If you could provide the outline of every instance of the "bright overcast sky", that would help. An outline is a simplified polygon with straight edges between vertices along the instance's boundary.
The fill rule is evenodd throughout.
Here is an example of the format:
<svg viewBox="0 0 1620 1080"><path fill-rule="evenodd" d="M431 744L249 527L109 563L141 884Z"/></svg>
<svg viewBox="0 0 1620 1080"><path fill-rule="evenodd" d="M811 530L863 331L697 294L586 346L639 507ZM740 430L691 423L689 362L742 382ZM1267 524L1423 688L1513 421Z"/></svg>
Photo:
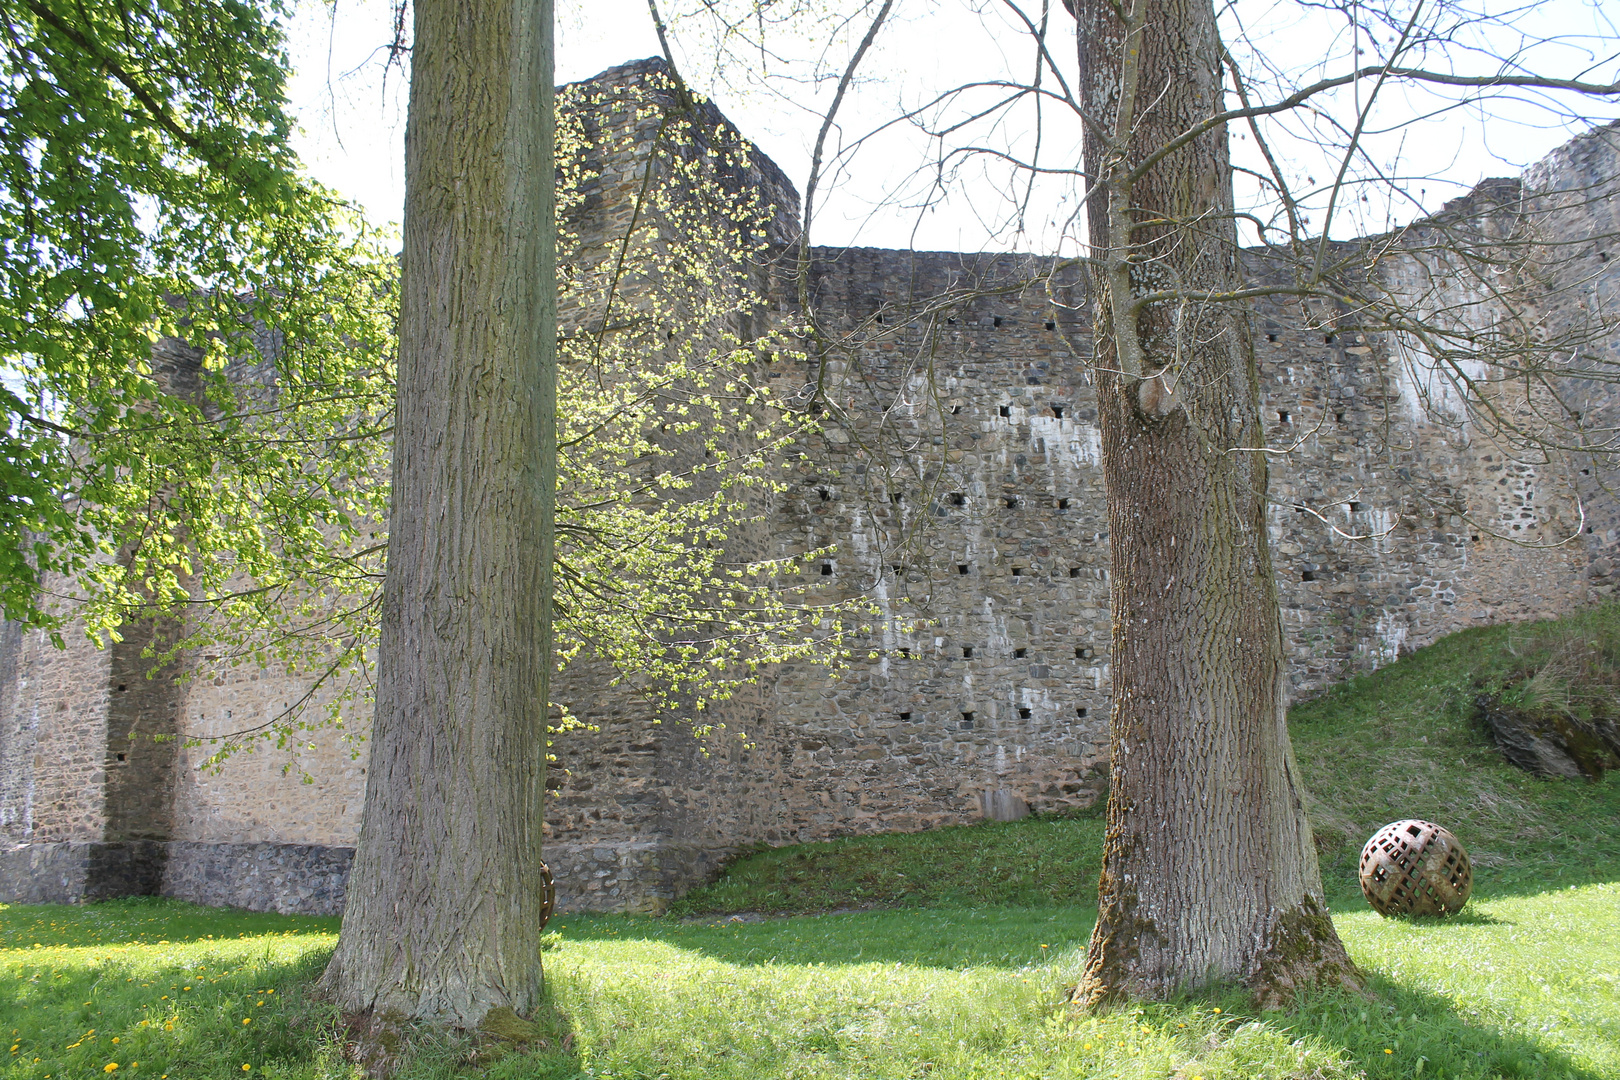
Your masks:
<svg viewBox="0 0 1620 1080"><path fill-rule="evenodd" d="M403 137L407 72L384 65L393 9L389 0L306 0L289 34L295 70L291 91L305 131L299 148L316 176L363 206L374 221L398 221L403 200ZM928 144L914 129L896 126L874 139L839 177L816 219L815 243L967 250L987 247L1050 251L1073 226L1073 190L1050 187L1023 219L1012 210L1008 178L980 165L965 170L955 193L931 210L917 209L927 191L906 182ZM944 85L1030 71L1029 49L993 0L900 0L864 69L871 75L846 100L840 132L850 140ZM1505 123L1500 114L1518 109L1511 101L1493 109L1492 124L1467 110L1448 112L1406 132L1373 137L1368 144L1384 165L1400 156L1396 171L1418 178L1407 185L1410 197L1375 198L1333 229L1335 236L1410 220L1419 198L1430 210L1487 176L1514 175L1581 129L1519 108L1522 123ZM831 79L783 92L750 87L736 72L714 72L696 23L677 27L677 58L687 76L803 188L819 121L813 109L830 97ZM645 0L558 0L557 81L581 80L614 65L660 53ZM1573 35L1572 44L1538 64L1565 78L1600 58L1589 79L1615 81L1616 30L1595 0L1550 0L1526 8L1533 33ZM1279 0L1241 0L1247 21L1265 32L1264 51L1299 62L1330 50L1329 33L1299 6ZM1054 125L1045 147L1074 164L1073 132ZM835 72L865 27L863 21L827 52ZM1332 164L1307 162L1302 149L1291 159L1301 180L1310 174L1332 175ZM1620 106L1611 101L1583 106L1599 118L1620 117ZM1054 52L1066 78L1073 80L1073 46ZM985 136L1008 145L1029 133L1004 129ZM1055 18L1072 25L1054 0ZM1009 125L1030 124L1027 113Z"/></svg>

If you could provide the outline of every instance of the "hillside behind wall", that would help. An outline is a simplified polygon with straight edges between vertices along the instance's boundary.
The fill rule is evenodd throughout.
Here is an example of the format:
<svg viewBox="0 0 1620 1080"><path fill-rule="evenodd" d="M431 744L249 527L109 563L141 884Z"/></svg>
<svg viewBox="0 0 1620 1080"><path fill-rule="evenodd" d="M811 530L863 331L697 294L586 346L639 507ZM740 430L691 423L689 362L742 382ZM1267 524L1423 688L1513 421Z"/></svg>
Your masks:
<svg viewBox="0 0 1620 1080"><path fill-rule="evenodd" d="M777 362L756 373L786 391L823 377L837 408L769 504L766 524L738 541L752 554L787 554L829 544L837 550L809 571L824 596L866 597L880 613L837 679L822 664L796 663L767 671L713 717L726 726L703 742L588 662L570 667L555 692L593 730L564 736L548 781L547 851L564 909L657 909L740 847L936 825L1088 805L1106 792L1109 695L1109 558L1083 292L1077 279L1017 289L1041 263L1030 257L825 248L816 253L813 289L821 314L846 340L820 367ZM1610 589L1620 503L1592 464L1585 476L1514 456L1467 430L1429 420L1386 336L1279 301L1260 306L1255 321L1271 447L1294 449L1273 459L1271 524L1294 691L1304 694L1465 626L1560 614ZM34 899L96 896L80 864L141 863L126 888L289 912L338 910L363 794L366 762L330 732L296 758L263 750L211 774L198 769L199 751L175 750L167 815L141 838L117 833L106 809L115 744L113 659L83 646L54 654L36 637L0 635L0 821L9 850L0 855L0 895ZM1612 127L1576 140L1529 174L1528 185L1568 192L1548 205L1545 226L1577 252L1615 234L1620 150ZM217 673L197 656L191 682L169 683L183 731L205 735L261 723L303 690L300 679L242 668ZM642 159L635 136L613 144L581 224L587 243L609 244L627 218ZM599 75L606 129L637 132L651 121L633 105L656 61ZM1566 270L1573 291L1548 317L1573 321L1613 298L1615 272L1592 251ZM790 183L760 155L750 177L781 205L772 234L784 240L798 207ZM788 313L796 293L778 264L770 303ZM1579 387L1594 414L1615 407L1607 385ZM1585 528L1574 544L1526 547L1494 537L1563 538Z"/></svg>

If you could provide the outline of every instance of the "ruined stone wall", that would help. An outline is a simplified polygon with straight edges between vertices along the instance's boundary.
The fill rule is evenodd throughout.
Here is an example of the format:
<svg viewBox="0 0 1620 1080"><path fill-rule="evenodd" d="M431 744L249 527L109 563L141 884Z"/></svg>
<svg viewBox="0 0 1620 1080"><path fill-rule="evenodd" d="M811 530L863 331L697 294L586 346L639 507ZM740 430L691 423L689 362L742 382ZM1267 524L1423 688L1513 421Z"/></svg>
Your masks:
<svg viewBox="0 0 1620 1080"><path fill-rule="evenodd" d="M129 693L129 683L109 685L111 653L88 646L79 627L69 626L64 633L70 648L57 651L43 634L23 634L15 624L6 624L0 635L0 736L0 829L7 844L100 840L105 823L103 786L106 776L108 704L112 693Z"/></svg>
<svg viewBox="0 0 1620 1080"><path fill-rule="evenodd" d="M586 658L569 666L554 692L590 728L560 737L548 782L546 849L564 908L657 909L740 847L896 830L1089 805L1106 792L1109 700L1109 554L1083 293L1073 275L1024 288L1041 264L1032 258L851 249L817 251L813 292L835 346L821 360L772 362L755 373L785 394L821 384L831 403L757 525L737 538L738 550L783 556L829 545L833 552L807 569L821 598L862 600L875 610L841 670L809 661L774 667L712 714L717 726L701 739L679 721L690 710L661 711ZM1561 614L1612 588L1620 502L1604 470L1570 456L1537 461L1423 409L1421 377L1388 338L1350 317L1279 300L1258 305L1255 322L1272 465L1270 522L1295 694L1304 694L1469 625ZM206 746L175 755L167 824L110 849L105 796L116 692L109 655L77 646L63 654L13 630L0 637L0 823L12 853L0 859L0 890L31 898L73 896L65 866L87 863L84 845L99 842L103 864L159 849L160 891L214 903L305 911L337 910L363 795L365 764L335 732L314 733L297 747L232 758L218 774L199 768ZM1546 192L1541 225L1572 257L1548 260L1559 283L1539 317L1564 326L1614 301L1620 153L1613 126L1575 141L1528 175L1527 186ZM595 107L608 139L577 222L587 265L627 226L656 117L636 103L654 62L603 73ZM220 673L196 656L190 681L151 708L176 708L185 732L208 737L260 724L309 689L309 678L240 667ZM772 238L788 239L798 199L775 166L756 156L745 179L778 203ZM1581 383L1569 392L1592 418L1620 417L1608 384ZM796 292L782 263L767 290L776 316L791 315Z"/></svg>

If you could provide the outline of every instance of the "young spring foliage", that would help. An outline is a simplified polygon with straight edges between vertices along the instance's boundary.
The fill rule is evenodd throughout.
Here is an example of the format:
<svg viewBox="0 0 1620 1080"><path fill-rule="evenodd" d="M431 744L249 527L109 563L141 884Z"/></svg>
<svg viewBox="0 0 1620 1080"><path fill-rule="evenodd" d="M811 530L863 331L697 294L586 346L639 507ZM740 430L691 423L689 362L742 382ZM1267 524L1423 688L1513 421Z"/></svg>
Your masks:
<svg viewBox="0 0 1620 1080"><path fill-rule="evenodd" d="M772 208L749 178L749 148L734 131L691 102L664 74L653 73L629 123L609 129L599 119L624 107L612 89L590 84L569 89L560 108L559 305L566 326L559 343L558 641L564 661L588 649L665 706L722 699L761 664L839 651L849 604L819 600L795 584L811 552L767 550L762 519L798 440L814 430L812 419L787 407L768 378L796 358L792 328L767 322L763 292ZM633 187L628 228L601 232L580 227L607 162Z"/></svg>
<svg viewBox="0 0 1620 1080"><path fill-rule="evenodd" d="M76 139L59 146L48 116L38 121L34 175L10 174L14 192L33 192L32 211L1 205L38 238L32 263L7 249L9 279L51 283L31 293L13 283L5 303L8 419L6 529L31 541L5 547L6 614L60 633L73 617L103 642L137 619L157 621L153 663L189 651L203 672L248 663L301 677L302 693L240 731L206 733L215 761L268 741L285 749L368 705L386 546L397 264L360 220L301 177L285 139L277 9L227 4L234 17L206 57L128 35L179 36L194 9L135 11L116 64L149 53L169 75L139 96L110 75L57 93L58 110L88 107ZM797 584L805 552L768 552L759 523L812 420L783 407L761 373L793 356L791 330L762 332L770 209L747 182L747 145L658 74L632 91L575 86L559 102L559 436L557 660L599 657L657 702L696 714L766 662L840 652L848 603L818 600ZM237 133L205 153L138 109L145 99ZM596 200L611 161L629 218L600 214ZM85 76L60 55L35 50L56 68L41 68L44 91ZM86 174L100 195L77 194L66 178ZM106 207L101 221L72 213L75 202ZM72 602L43 593L67 580Z"/></svg>

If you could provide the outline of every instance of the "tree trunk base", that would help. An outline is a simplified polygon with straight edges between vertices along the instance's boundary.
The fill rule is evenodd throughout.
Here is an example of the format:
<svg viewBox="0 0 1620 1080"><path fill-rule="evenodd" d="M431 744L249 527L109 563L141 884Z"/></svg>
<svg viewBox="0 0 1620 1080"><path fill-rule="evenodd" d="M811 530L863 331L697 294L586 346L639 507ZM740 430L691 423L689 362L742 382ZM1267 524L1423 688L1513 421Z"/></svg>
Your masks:
<svg viewBox="0 0 1620 1080"><path fill-rule="evenodd" d="M1325 989L1363 990L1363 979L1346 953L1328 914L1313 897L1308 895L1300 907L1276 920L1265 947L1253 962L1251 973L1238 977L1251 994L1257 1010L1285 1009L1299 993ZM1143 978L1133 965L1134 951L1101 943L1100 961L1090 964L1070 998L1081 1011L1090 1011L1126 1000L1162 1000L1180 989ZM1150 923L1123 934L1117 926L1111 937L1120 942L1139 942L1156 932Z"/></svg>
<svg viewBox="0 0 1620 1080"><path fill-rule="evenodd" d="M361 1068L367 1076L380 1080L386 1080L394 1075L405 1059L412 1024L404 1014L396 1010L371 1011L359 1013L346 1013L342 1015L344 1057Z"/></svg>
<svg viewBox="0 0 1620 1080"><path fill-rule="evenodd" d="M1355 991L1363 990L1362 977L1348 956L1326 910L1310 895L1299 908L1281 917L1252 975L1243 980L1259 1010L1286 1008L1300 992L1337 988Z"/></svg>

